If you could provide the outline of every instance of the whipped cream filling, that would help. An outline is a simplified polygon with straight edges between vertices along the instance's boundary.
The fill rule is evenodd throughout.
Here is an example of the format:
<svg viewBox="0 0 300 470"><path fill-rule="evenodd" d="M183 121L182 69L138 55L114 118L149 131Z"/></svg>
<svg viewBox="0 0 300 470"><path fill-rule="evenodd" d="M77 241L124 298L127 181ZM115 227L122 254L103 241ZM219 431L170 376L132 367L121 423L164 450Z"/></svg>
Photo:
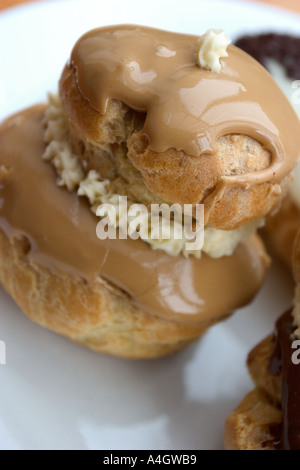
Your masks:
<svg viewBox="0 0 300 470"><path fill-rule="evenodd" d="M300 119L300 80L294 80L288 77L285 72L284 67L274 60L268 58L267 65L268 69L275 80L279 86L285 94L293 106ZM300 163L299 161L294 170L294 178L290 185L289 189L289 193L294 202L300 210ZM300 131L300 122L299 124L299 133Z"/></svg>
<svg viewBox="0 0 300 470"><path fill-rule="evenodd" d="M228 57L227 48L231 42L223 30L209 29L204 35L200 37L198 41L197 62L198 65L203 68L216 73L220 72L222 66L220 60L221 58Z"/></svg>
<svg viewBox="0 0 300 470"><path fill-rule="evenodd" d="M50 161L55 168L58 175L57 184L65 187L70 191L76 190L78 195L88 199L92 210L96 215L99 205L108 203L114 206L117 214L116 225L119 226L119 221L123 214L119 214L119 195L112 192L110 181L106 179L102 179L100 174L95 170L91 170L85 176L78 157L73 152L69 139L68 124L63 112L58 96L50 94L48 106L45 113L45 130L44 139L47 145L42 159ZM204 243L201 249L195 250L186 250L186 243L190 241L186 239L184 235L179 239L173 238L177 230L175 218L171 223L170 238L163 238L163 231L159 239L151 238L153 228L149 222L147 234L138 234L145 242L150 244L152 249L160 249L173 256L180 254L185 256L192 255L200 259L202 251L214 258L231 255L239 243L246 241L263 223L263 218L253 220L235 230L225 231L208 226L204 227ZM128 201L128 206L135 203L137 201ZM128 218L128 225L131 220L129 214Z"/></svg>

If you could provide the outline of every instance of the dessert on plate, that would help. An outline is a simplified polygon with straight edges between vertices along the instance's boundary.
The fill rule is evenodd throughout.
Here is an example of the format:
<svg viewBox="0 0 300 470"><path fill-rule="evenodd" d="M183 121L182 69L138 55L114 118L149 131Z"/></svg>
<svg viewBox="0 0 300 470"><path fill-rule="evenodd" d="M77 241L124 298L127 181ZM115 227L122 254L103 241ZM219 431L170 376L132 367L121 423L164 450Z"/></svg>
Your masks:
<svg viewBox="0 0 300 470"><path fill-rule="evenodd" d="M265 66L289 99L300 117L300 37L286 34L272 33L264 33L256 35L248 35L240 38L236 41L236 45L244 50ZM286 196L282 201L277 209L272 212L266 219L266 224L262 230L263 237L268 249L283 260L291 269L292 265L292 253L293 243L297 233L300 228L300 163L295 167L294 178L290 184L289 190Z"/></svg>
<svg viewBox="0 0 300 470"><path fill-rule="evenodd" d="M275 332L257 345L250 353L248 357L248 365L250 373L255 384L255 389L246 395L243 400L227 419L225 427L225 449L254 450L300 450L300 403L299 399L300 393L300 303L300 231L295 240L293 255L293 268L297 284L295 292L294 306L277 320Z"/></svg>
<svg viewBox="0 0 300 470"><path fill-rule="evenodd" d="M0 278L2 285L31 319L48 328L94 350L129 358L151 358L177 351L196 339L209 327L251 301L262 285L269 261L256 230L284 195L299 154L298 118L288 101L267 71L246 53L230 44L224 32L211 30L199 37L132 25L119 25L92 30L78 40L59 80L59 96L50 96L48 104L34 106L7 119L0 128ZM188 251L187 239L174 236L187 216L196 227L200 219L198 205L204 208L203 225L204 241ZM174 209L170 221L172 234L154 236L162 223L163 215L148 225L153 205ZM132 229L131 209L137 204L147 207L140 224ZM107 233L118 234L115 238L105 235L102 223L108 218ZM104 216L103 207L109 207L116 216ZM119 204L123 196L130 207ZM147 232L141 230L142 222L148 224ZM258 84L264 88L264 93L259 93Z"/></svg>

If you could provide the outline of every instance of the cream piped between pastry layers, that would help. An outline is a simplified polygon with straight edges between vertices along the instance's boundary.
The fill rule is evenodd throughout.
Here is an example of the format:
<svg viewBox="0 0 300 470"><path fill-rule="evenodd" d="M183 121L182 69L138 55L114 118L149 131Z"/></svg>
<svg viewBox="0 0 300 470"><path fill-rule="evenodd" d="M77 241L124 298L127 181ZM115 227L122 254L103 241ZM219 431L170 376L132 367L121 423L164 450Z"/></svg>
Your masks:
<svg viewBox="0 0 300 470"><path fill-rule="evenodd" d="M77 194L88 198L92 211L96 214L97 207L102 204L110 204L115 207L117 214L117 227L121 216L118 212L119 208L119 195L113 192L110 187L110 180L102 179L100 174L94 169L85 174L78 158L74 153L70 144L68 124L62 109L58 96L49 94L49 105L45 113L45 122L46 128L44 137L47 145L43 158L52 162L58 174L57 185L66 187L70 191L77 190ZM214 258L232 255L238 244L247 240L263 223L263 218L254 220L235 230L227 231L208 226L204 227L204 243L202 249L194 250L186 250L187 239L184 234L181 239L175 239L176 227L176 221L171 221L170 239L161 238L157 239L151 237L151 224L147 224L149 228L147 238L140 232L140 237L154 249L161 249L170 255L175 256L181 253L186 256L192 255L200 259L202 251ZM128 201L129 205L137 201ZM131 218L128 217L128 224Z"/></svg>

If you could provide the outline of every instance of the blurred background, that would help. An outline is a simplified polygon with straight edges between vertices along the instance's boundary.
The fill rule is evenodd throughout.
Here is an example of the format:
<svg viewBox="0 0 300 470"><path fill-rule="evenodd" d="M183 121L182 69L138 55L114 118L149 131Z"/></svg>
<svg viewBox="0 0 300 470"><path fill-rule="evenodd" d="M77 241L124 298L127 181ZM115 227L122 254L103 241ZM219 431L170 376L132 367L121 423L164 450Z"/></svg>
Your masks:
<svg viewBox="0 0 300 470"><path fill-rule="evenodd" d="M287 9L289 9L300 12L300 1L298 0L251 0L254 1L261 2L286 8ZM0 0L0 10L24 3L28 3L30 1L44 1L42 0ZM226 2L226 0L223 1Z"/></svg>

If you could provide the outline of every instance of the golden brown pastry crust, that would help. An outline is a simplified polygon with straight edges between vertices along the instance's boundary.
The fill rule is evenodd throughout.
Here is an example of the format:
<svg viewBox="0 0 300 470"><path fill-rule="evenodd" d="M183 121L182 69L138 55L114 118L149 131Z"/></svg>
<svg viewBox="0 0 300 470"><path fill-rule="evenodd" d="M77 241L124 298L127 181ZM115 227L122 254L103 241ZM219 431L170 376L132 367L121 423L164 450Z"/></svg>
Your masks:
<svg viewBox="0 0 300 470"><path fill-rule="evenodd" d="M266 243L267 248L270 253L282 260L291 270L292 268L292 257L293 247L297 232L300 228L300 210L293 201L289 193L283 200L278 210L273 215L269 215L266 220L266 226L263 228L262 233L263 238Z"/></svg>
<svg viewBox="0 0 300 470"><path fill-rule="evenodd" d="M152 358L169 354L181 349L199 337L206 329L217 321L225 318L197 324L190 324L167 320L149 314L134 306L131 300L124 292L103 280L99 279L89 283L81 278L62 271L57 275L43 267L28 261L27 253L31 246L26 238L16 239L9 239L0 229L0 281L6 290L30 318L39 324L67 337L75 342L99 352L130 358Z"/></svg>
<svg viewBox="0 0 300 470"><path fill-rule="evenodd" d="M251 350L248 356L247 363L250 374L256 386L272 397L272 402L280 403L281 399L281 378L276 375L271 375L268 371L268 366L275 349L275 339L274 335L270 335L264 339L255 347Z"/></svg>
<svg viewBox="0 0 300 470"><path fill-rule="evenodd" d="M250 353L248 357L248 365L251 376L255 383L256 387L253 391L247 394L238 406L228 417L225 424L224 441L224 446L226 450L275 450L273 441L274 437L273 432L274 427L281 425L282 419L282 413L280 408L281 398L281 380L280 376L273 376L268 371L268 365L275 348L275 342L272 334L258 344Z"/></svg>
<svg viewBox="0 0 300 470"><path fill-rule="evenodd" d="M276 341L274 335L270 335L262 341L249 353L247 363L250 374L256 386L254 390L248 394L233 412L227 418L224 437L225 449L237 449L244 450L248 449L259 450L263 448L269 450L276 450L272 442L272 427L282 423L281 400L281 375L271 375L268 369L269 362L275 350ZM294 204L291 198L287 196L280 210L272 220L268 222L267 229L275 250L288 264L293 270L294 275L299 287L300 279L300 229L299 210ZM271 436L266 440L267 433ZM270 227L271 221L273 225Z"/></svg>
<svg viewBox="0 0 300 470"><path fill-rule="evenodd" d="M280 425L282 418L282 414L279 408L275 406L268 395L264 393L261 389L257 388L247 394L243 400L239 405L229 416L226 421L225 427L224 444L225 450L275 450L273 443L272 427L277 424Z"/></svg>
<svg viewBox="0 0 300 470"><path fill-rule="evenodd" d="M299 225L299 230L296 232L293 245L292 256L292 261L293 273L297 282L299 287L300 281L300 227Z"/></svg>
<svg viewBox="0 0 300 470"><path fill-rule="evenodd" d="M147 193L147 200L151 194L154 202L158 198L171 203L189 204L200 203L205 204L205 212L208 216L207 223L217 228L228 230L234 229L253 219L264 215L277 205L286 191L289 177L284 178L280 185L267 183L246 188L225 186L225 190L220 199L215 198L216 192L222 183L222 177L258 171L266 168L270 165L271 157L269 152L261 145L249 137L241 135L230 135L222 137L218 140L216 153L212 155L205 154L200 157L193 157L183 152L172 149L159 153L149 150L147 140L137 132L141 127L144 119L143 114L135 113L119 101L111 100L105 115L98 113L81 94L77 85L75 72L73 68L67 64L60 80L60 98L66 115L69 121L73 143L81 160L90 163L91 155L97 156L93 160L93 167L105 178L110 176L103 174L103 167L109 167L112 174L116 173L130 184L133 174L135 184L141 186L135 197L137 202L148 202L143 200L143 192ZM127 158L127 163L121 168L112 155L117 152Z"/></svg>

